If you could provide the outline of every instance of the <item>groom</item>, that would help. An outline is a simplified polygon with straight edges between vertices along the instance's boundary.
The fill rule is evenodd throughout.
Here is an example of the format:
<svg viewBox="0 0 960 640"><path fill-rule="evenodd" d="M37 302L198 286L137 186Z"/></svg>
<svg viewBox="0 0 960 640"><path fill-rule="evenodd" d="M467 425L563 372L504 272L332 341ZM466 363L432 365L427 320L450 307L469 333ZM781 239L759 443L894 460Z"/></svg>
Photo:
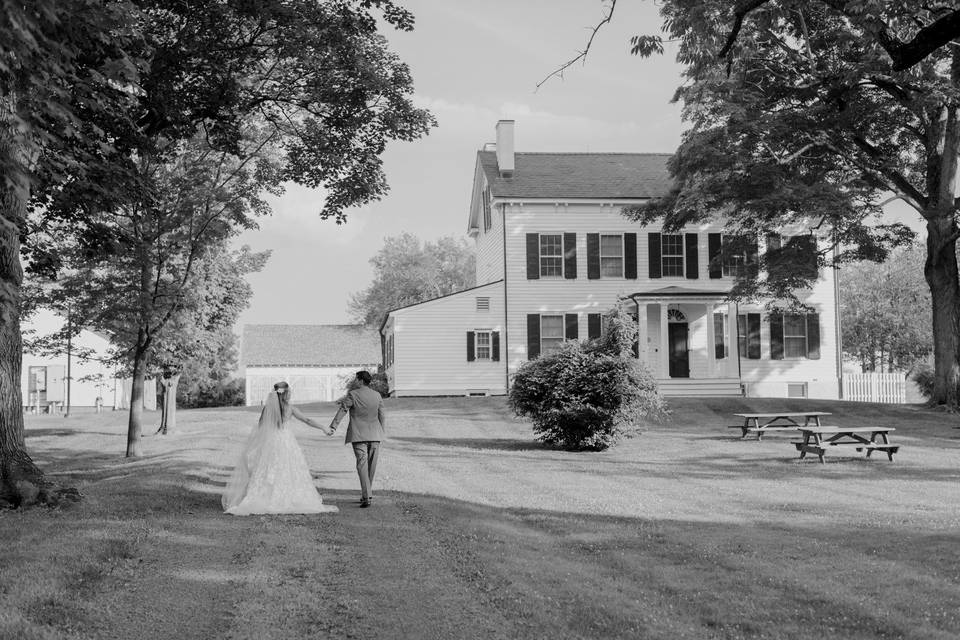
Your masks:
<svg viewBox="0 0 960 640"><path fill-rule="evenodd" d="M370 373L362 370L356 373L357 386L337 401L340 406L330 425L332 434L344 414L349 411L349 420L344 443L352 444L357 463L357 469L361 486L361 507L369 507L372 499L371 488L375 474L381 440L384 435L385 418L380 394L369 387L372 378Z"/></svg>

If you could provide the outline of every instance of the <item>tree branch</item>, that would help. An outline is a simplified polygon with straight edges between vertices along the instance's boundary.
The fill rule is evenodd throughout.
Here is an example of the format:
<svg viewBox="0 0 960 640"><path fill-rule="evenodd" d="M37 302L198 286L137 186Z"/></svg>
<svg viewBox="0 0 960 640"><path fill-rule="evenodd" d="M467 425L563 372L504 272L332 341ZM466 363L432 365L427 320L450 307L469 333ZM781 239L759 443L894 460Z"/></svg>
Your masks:
<svg viewBox="0 0 960 640"><path fill-rule="evenodd" d="M717 57L722 59L728 55L737 39L743 23L744 18L752 11L769 2L769 0L746 0L738 5L734 10L735 21L724 45L722 49L718 52Z"/></svg>
<svg viewBox="0 0 960 640"><path fill-rule="evenodd" d="M580 60L585 60L594 39L600 29L611 21L616 7L617 0L610 0L610 6L608 11L602 20L594 27L585 47L579 54L549 74L542 80L536 84L536 89L538 89L554 76L562 78L565 70Z"/></svg>

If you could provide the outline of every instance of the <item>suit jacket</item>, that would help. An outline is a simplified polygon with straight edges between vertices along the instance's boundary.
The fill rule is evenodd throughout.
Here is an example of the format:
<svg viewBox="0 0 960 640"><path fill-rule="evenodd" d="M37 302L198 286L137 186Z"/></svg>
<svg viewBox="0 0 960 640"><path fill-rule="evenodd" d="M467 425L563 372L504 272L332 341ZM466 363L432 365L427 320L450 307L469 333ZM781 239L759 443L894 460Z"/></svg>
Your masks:
<svg viewBox="0 0 960 640"><path fill-rule="evenodd" d="M381 441L385 435L384 430L385 420L382 397L378 392L366 386L362 386L349 392L339 402L342 408L349 411L349 422L345 438L345 443L372 441Z"/></svg>

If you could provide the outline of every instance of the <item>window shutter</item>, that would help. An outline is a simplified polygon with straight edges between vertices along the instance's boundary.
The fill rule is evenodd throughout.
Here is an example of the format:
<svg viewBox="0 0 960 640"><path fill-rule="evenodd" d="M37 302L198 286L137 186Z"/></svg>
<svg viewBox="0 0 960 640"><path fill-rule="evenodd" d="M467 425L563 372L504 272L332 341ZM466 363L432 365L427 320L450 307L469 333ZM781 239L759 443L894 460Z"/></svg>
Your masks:
<svg viewBox="0 0 960 640"><path fill-rule="evenodd" d="M784 339L783 326L783 314L773 313L770 316L770 343L771 359L779 360L784 358L784 348L783 343Z"/></svg>
<svg viewBox="0 0 960 640"><path fill-rule="evenodd" d="M637 233L624 233L624 274L626 279L637 279Z"/></svg>
<svg viewBox="0 0 960 640"><path fill-rule="evenodd" d="M527 342L528 360L532 360L540 355L540 318L539 314L527 314Z"/></svg>
<svg viewBox="0 0 960 640"><path fill-rule="evenodd" d="M724 359L726 356L725 341L726 340L724 328L724 318L723 314L714 312L713 317L713 325L715 348L715 359Z"/></svg>
<svg viewBox="0 0 960 640"><path fill-rule="evenodd" d="M759 256L758 253L758 242L756 237L742 239L746 242L745 253L747 272L750 277L756 277L758 273Z"/></svg>
<svg viewBox="0 0 960 640"><path fill-rule="evenodd" d="M747 316L747 355L748 359L760 359L761 355L761 344L760 340L761 324L761 317L759 313L748 313Z"/></svg>
<svg viewBox="0 0 960 640"><path fill-rule="evenodd" d="M600 279L600 245L598 233L587 233L587 253L588 279Z"/></svg>
<svg viewBox="0 0 960 640"><path fill-rule="evenodd" d="M500 340L499 331L492 331L492 340L491 357L492 361L500 361Z"/></svg>
<svg viewBox="0 0 960 640"><path fill-rule="evenodd" d="M593 339L598 338L602 335L601 314L597 313L588 314L588 339Z"/></svg>
<svg viewBox="0 0 960 640"><path fill-rule="evenodd" d="M714 279L723 277L722 237L720 233L710 233L708 236L708 270L709 278Z"/></svg>
<svg viewBox="0 0 960 640"><path fill-rule="evenodd" d="M687 233L685 236L685 247L686 277L689 279L699 279L699 273L698 240L698 234L694 233Z"/></svg>
<svg viewBox="0 0 960 640"><path fill-rule="evenodd" d="M467 361L470 362L475 361L475 332L471 331L466 332L467 340Z"/></svg>
<svg viewBox="0 0 960 640"><path fill-rule="evenodd" d="M578 340L578 314L565 314L565 339Z"/></svg>
<svg viewBox="0 0 960 640"><path fill-rule="evenodd" d="M634 339L632 345L632 353L634 358L639 358L639 331L634 335ZM630 315L633 319L638 325L639 319L638 313L634 313Z"/></svg>
<svg viewBox="0 0 960 640"><path fill-rule="evenodd" d="M526 257L527 279L539 279L540 275L539 237L539 234L529 232L526 236Z"/></svg>
<svg viewBox="0 0 960 640"><path fill-rule="evenodd" d="M661 233L648 233L648 246L649 268L649 278L662 278L661 252Z"/></svg>
<svg viewBox="0 0 960 640"><path fill-rule="evenodd" d="M820 337L819 314L815 313L811 313L806 315L807 343L807 357L810 359L820 359Z"/></svg>
<svg viewBox="0 0 960 640"><path fill-rule="evenodd" d="M564 277L567 279L577 279L577 260L576 237L576 233L563 233L563 239L564 261Z"/></svg>
<svg viewBox="0 0 960 640"><path fill-rule="evenodd" d="M766 261L767 273L773 278L777 278L781 277L782 270L782 255L780 251L782 247L782 239L780 235L775 233L769 233L766 238Z"/></svg>

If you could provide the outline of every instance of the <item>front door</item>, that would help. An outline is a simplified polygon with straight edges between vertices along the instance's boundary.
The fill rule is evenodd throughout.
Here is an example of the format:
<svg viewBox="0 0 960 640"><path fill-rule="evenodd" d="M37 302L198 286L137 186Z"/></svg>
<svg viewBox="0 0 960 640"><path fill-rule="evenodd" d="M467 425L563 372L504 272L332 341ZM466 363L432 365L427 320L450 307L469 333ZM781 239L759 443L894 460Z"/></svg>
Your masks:
<svg viewBox="0 0 960 640"><path fill-rule="evenodd" d="M668 324L669 358L669 376L672 378L689 378L688 323L673 322Z"/></svg>

